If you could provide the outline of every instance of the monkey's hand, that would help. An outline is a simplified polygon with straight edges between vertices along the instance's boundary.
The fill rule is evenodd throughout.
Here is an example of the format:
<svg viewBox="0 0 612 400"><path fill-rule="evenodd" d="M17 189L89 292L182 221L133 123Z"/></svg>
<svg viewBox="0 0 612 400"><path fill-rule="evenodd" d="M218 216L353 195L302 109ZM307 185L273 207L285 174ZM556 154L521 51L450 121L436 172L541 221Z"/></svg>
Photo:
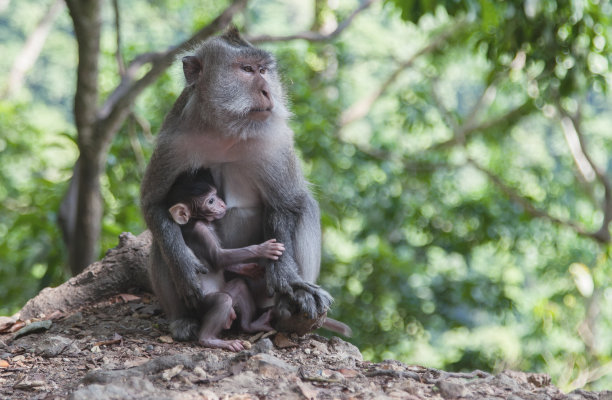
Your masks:
<svg viewBox="0 0 612 400"><path fill-rule="evenodd" d="M297 282L292 284L293 290L293 300L301 311L306 314L311 318L315 318L322 314L326 313L333 301L333 299L329 293L319 286L305 281Z"/></svg>
<svg viewBox="0 0 612 400"><path fill-rule="evenodd" d="M193 268L196 274L208 274L210 269L196 258L193 261Z"/></svg>
<svg viewBox="0 0 612 400"><path fill-rule="evenodd" d="M274 293L278 293L288 300L291 306L291 310L289 314L296 312L305 314L310 318L315 318L319 315L325 313L329 308L333 300L330 294L319 286L305 281L294 272L294 269L282 269L278 268L278 263L271 263L266 272L266 282L268 293L271 297Z"/></svg>
<svg viewBox="0 0 612 400"><path fill-rule="evenodd" d="M257 256L274 260L278 260L285 250L284 244L276 242L276 239L271 239L257 246Z"/></svg>

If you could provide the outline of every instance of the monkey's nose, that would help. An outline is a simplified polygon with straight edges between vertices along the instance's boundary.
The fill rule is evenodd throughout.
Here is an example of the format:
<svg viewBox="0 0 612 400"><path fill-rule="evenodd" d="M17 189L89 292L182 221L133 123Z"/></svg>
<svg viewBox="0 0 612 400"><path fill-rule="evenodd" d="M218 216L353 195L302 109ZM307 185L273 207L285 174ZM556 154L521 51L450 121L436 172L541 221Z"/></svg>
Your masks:
<svg viewBox="0 0 612 400"><path fill-rule="evenodd" d="M267 90L261 90L262 95L266 98L269 99L269 97L270 99L269 94Z"/></svg>

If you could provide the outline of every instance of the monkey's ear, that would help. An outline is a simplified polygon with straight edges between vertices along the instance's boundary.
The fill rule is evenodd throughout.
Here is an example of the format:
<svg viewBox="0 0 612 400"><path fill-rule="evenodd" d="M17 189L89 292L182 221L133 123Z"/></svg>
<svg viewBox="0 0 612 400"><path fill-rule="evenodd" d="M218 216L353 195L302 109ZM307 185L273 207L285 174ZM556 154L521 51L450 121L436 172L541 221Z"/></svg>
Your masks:
<svg viewBox="0 0 612 400"><path fill-rule="evenodd" d="M188 206L183 203L177 203L169 209L169 211L174 221L180 225L187 224L191 216L190 211Z"/></svg>
<svg viewBox="0 0 612 400"><path fill-rule="evenodd" d="M202 70L202 65L199 59L195 56L186 56L182 58L183 66L183 71L188 85L191 85L195 83L199 77Z"/></svg>

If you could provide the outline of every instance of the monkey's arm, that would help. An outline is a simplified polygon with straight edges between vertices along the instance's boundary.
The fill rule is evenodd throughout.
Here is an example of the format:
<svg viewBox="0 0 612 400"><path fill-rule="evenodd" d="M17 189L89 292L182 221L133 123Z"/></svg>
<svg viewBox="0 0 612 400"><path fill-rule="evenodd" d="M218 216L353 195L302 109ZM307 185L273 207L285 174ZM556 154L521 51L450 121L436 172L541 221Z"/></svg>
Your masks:
<svg viewBox="0 0 612 400"><path fill-rule="evenodd" d="M238 273L243 274L240 270L236 270L238 265L252 265L243 263L258 258L266 258L277 260L285 249L283 243L278 243L275 239L271 239L259 245L252 245L240 248L232 249L223 249L214 230L209 224L202 221L197 221L187 233L186 242L188 246L195 254L200 259L208 260L216 268L220 268Z"/></svg>
<svg viewBox="0 0 612 400"><path fill-rule="evenodd" d="M181 166L173 157L170 149L164 148L163 143L159 143L146 170L141 187L141 205L145 221L161 251L163 257L175 286L178 294L187 306L194 308L203 302L203 295L199 287L197 273L204 273L208 272L207 266L203 265L185 243L179 225L173 222L165 205L165 198L172 184L181 171Z"/></svg>
<svg viewBox="0 0 612 400"><path fill-rule="evenodd" d="M325 290L314 284L319 273L321 236L318 205L308 190L297 159L291 150L279 153L279 158L261 168L259 182L264 204L264 237L273 237L285 245L285 251L279 260L269 260L266 269L266 284L269 296L275 293L281 294L280 308L294 307L286 304L287 300L298 307L298 311L305 313L312 318L327 311L333 299Z"/></svg>
<svg viewBox="0 0 612 400"><path fill-rule="evenodd" d="M246 261L260 256L258 248L262 245L257 245L234 249L222 249L218 239L212 228L209 224L202 221L198 221L190 228L184 228L183 234L187 245L200 260L208 260L213 268L217 271L221 269L256 279L263 276L264 269L256 263L243 263Z"/></svg>
<svg viewBox="0 0 612 400"><path fill-rule="evenodd" d="M234 249L218 249L217 261L219 266L227 269L228 266L235 264L242 263L251 259L258 258L265 258L277 261L285 249L284 245L282 243L278 243L275 239L271 239L259 245L251 245L246 247Z"/></svg>

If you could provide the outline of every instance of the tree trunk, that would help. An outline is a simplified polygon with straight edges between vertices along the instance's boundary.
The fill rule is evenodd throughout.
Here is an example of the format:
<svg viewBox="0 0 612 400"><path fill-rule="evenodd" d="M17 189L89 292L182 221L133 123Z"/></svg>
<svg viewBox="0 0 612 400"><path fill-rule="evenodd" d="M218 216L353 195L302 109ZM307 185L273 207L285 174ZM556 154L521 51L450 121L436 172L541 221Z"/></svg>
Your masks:
<svg viewBox="0 0 612 400"><path fill-rule="evenodd" d="M48 316L56 311L68 313L88 304L94 303L117 294L124 293L132 289L137 289L152 292L147 273L147 261L151 243L151 236L148 230L136 237L129 233L124 233L119 236L119 243L117 247L110 249L102 260L92 264L81 273L56 288L47 288L43 290L35 297L27 302L19 313L18 318L24 320L37 317Z"/></svg>
<svg viewBox="0 0 612 400"><path fill-rule="evenodd" d="M78 46L79 61L77 71L77 85L74 103L74 112L80 155L79 160L75 166L74 182L62 202L62 210L68 212L69 216L60 217L62 228L68 223L72 224L67 230L63 229L64 237L68 239L69 268L75 276L95 259L99 236L102 213L102 206L99 181L102 170L101 150L96 142L96 128L98 109L98 88L101 21L101 0L92 0L84 2L76 0L66 0L73 23ZM76 192L76 202L73 200Z"/></svg>
<svg viewBox="0 0 612 400"><path fill-rule="evenodd" d="M177 54L208 38L228 25L235 14L245 8L247 0L235 0L214 20L181 44L166 51L157 53L149 53L135 58L126 68L121 82L106 100L103 105L99 106L98 89L101 24L101 0L66 0L73 23L78 47L79 61L77 73L77 86L74 105L75 122L78 134L79 159L75 166L70 186L61 204L59 222L69 254L69 266L72 274L76 275L97 258L98 247L103 209L100 188L100 178L104 172L107 153L112 142L128 115L131 107L140 93L157 79L171 65ZM142 77L136 80L139 70L146 64L151 64L151 69Z"/></svg>
<svg viewBox="0 0 612 400"><path fill-rule="evenodd" d="M9 75L8 82L2 97L9 97L18 91L23 85L25 75L32 67L38 58L55 20L64 6L64 0L55 0L41 19L34 30L30 35L20 52L17 56L11 68ZM2 5L0 2L0 13L2 10ZM9 5L7 0L6 5Z"/></svg>
<svg viewBox="0 0 612 400"><path fill-rule="evenodd" d="M100 177L103 172L103 164L99 159L102 154L93 152L88 156L82 156L89 152L81 150L81 160L78 164L79 171L78 175L78 194L75 223L75 230L69 248L69 263L73 276L79 273L97 258L97 254L103 214L103 206L100 187Z"/></svg>

